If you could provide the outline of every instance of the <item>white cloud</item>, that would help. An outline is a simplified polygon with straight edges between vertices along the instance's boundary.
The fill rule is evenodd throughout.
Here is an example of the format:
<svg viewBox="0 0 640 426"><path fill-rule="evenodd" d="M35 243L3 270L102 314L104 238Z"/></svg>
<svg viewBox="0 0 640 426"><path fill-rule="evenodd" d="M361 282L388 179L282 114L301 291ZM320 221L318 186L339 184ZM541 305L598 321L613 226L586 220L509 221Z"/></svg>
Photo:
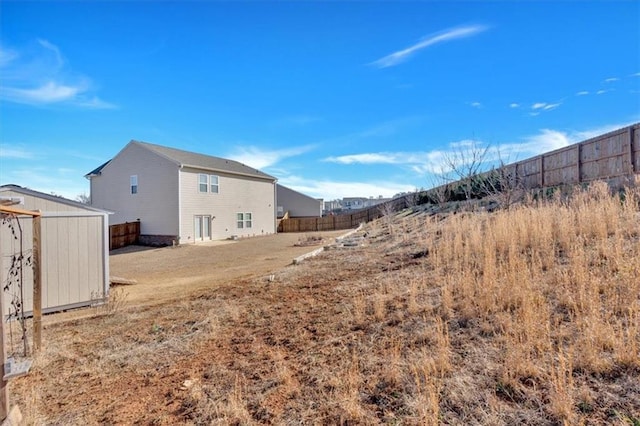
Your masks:
<svg viewBox="0 0 640 426"><path fill-rule="evenodd" d="M511 108L519 108L520 106L520 104L518 103L514 103L516 102L512 103L508 106Z"/></svg>
<svg viewBox="0 0 640 426"><path fill-rule="evenodd" d="M15 184L48 194L56 194L72 200L78 195L82 193L88 193L88 181L79 177L86 173L81 171L64 168L55 169L40 167L30 167L25 169L16 169L7 173L3 173L2 180L2 184L8 183Z"/></svg>
<svg viewBox="0 0 640 426"><path fill-rule="evenodd" d="M31 159L35 157L33 152L32 152L20 147L10 146L4 145L0 145L0 158L23 159Z"/></svg>
<svg viewBox="0 0 640 426"><path fill-rule="evenodd" d="M323 161L344 164L399 164L398 157L402 155L402 153L364 153L362 154L346 155L335 157L329 157L324 159Z"/></svg>
<svg viewBox="0 0 640 426"><path fill-rule="evenodd" d="M603 81L606 83L610 83L614 82L619 81L619 78L615 77L609 77L611 78L607 78Z"/></svg>
<svg viewBox="0 0 640 426"><path fill-rule="evenodd" d="M555 109L561 105L561 103L553 103L537 102L539 103L534 103L531 107L531 109L535 111L529 114L533 116L540 114L538 113L541 111L549 111Z"/></svg>
<svg viewBox="0 0 640 426"><path fill-rule="evenodd" d="M10 63L15 60L18 56L17 52L7 49L4 48L0 46L0 68L7 66Z"/></svg>
<svg viewBox="0 0 640 426"><path fill-rule="evenodd" d="M582 96L589 95L589 91L580 91L576 93L576 96Z"/></svg>
<svg viewBox="0 0 640 426"><path fill-rule="evenodd" d="M277 150L266 150L255 146L241 147L236 148L236 150L226 156L228 158L242 163L257 169L263 169L276 164L286 158L297 156L309 151L315 148L314 144L305 146L295 147Z"/></svg>
<svg viewBox="0 0 640 426"><path fill-rule="evenodd" d="M479 108L478 109L482 108L483 105L479 102L476 101L472 102L471 101L470 106L471 106L475 108Z"/></svg>
<svg viewBox="0 0 640 426"><path fill-rule="evenodd" d="M326 200L340 199L346 197L377 197L381 195L384 197L390 197L402 192L414 191L416 186L402 183L392 182L388 180L359 182L310 179L306 179L298 176L290 175L288 176L279 177L279 183L290 188L316 198L322 198Z"/></svg>
<svg viewBox="0 0 640 426"><path fill-rule="evenodd" d="M542 129L536 134L524 137L521 142L507 143L501 144L497 146L497 150L510 156L516 156L522 159L537 155L554 150L604 134L627 126L633 124L633 122L628 122L601 126L585 130L570 130L566 131L550 129Z"/></svg>
<svg viewBox="0 0 640 426"><path fill-rule="evenodd" d="M0 87L0 93L4 99L11 101L22 103L51 103L65 101L76 98L75 97L84 90L80 87L75 87L63 85L52 81L50 81L39 87L31 89L8 88Z"/></svg>
<svg viewBox="0 0 640 426"><path fill-rule="evenodd" d="M41 46L50 51L55 55L55 59L58 67L62 67L64 64L64 60L62 55L58 47L46 40L42 39L38 39L37 41Z"/></svg>
<svg viewBox="0 0 640 426"><path fill-rule="evenodd" d="M598 95L600 95L608 92L608 90L599 90L595 93Z"/></svg>
<svg viewBox="0 0 640 426"><path fill-rule="evenodd" d="M326 157L323 161L347 165L357 164L370 165L382 164L389 165L395 165L407 168L420 175L438 173L443 172L446 161L446 158L453 158L453 154L465 151L475 146L483 146L483 142L471 140L464 140L460 141L452 142L444 149L438 149L429 151L407 152L381 152L354 154L332 157Z"/></svg>
<svg viewBox="0 0 640 426"><path fill-rule="evenodd" d="M370 64L379 68L383 68L395 66L407 60L412 55L418 51L433 45L444 42L456 39L469 37L486 30L487 26L476 25L472 26L467 26L451 28L432 35L428 36L419 42L407 48L394 52L371 63Z"/></svg>
<svg viewBox="0 0 640 426"><path fill-rule="evenodd" d="M640 72L636 72L638 73L631 74L631 77L640 77Z"/></svg>
<svg viewBox="0 0 640 426"><path fill-rule="evenodd" d="M19 53L15 51L4 49L0 50L0 73L4 76L0 83L0 99L10 102L32 105L66 104L84 108L114 108L115 106L98 98L94 93L90 79L71 70L57 46L46 40L38 39L36 43L24 49Z"/></svg>

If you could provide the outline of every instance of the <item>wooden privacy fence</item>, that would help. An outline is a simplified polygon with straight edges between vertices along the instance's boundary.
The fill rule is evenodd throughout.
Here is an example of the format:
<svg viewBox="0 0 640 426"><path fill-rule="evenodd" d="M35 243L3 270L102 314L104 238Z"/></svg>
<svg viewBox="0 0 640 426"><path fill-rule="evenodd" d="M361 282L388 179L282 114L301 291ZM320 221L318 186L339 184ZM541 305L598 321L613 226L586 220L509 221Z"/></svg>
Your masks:
<svg viewBox="0 0 640 426"><path fill-rule="evenodd" d="M361 223L370 221L381 216L378 210L368 209L348 214L344 214L321 217L299 218L293 218L283 219L279 225L278 232L309 232L348 229L356 227Z"/></svg>
<svg viewBox="0 0 640 426"><path fill-rule="evenodd" d="M368 222L384 216L386 212L397 211L407 207L409 203L406 197L401 197L384 203L351 213L321 217L297 218L284 218L279 221L278 232L310 232L349 229L354 228L364 222Z"/></svg>
<svg viewBox="0 0 640 426"><path fill-rule="evenodd" d="M130 222L112 225L109 226L109 249L112 250L134 244L138 243L140 235L140 221Z"/></svg>
<svg viewBox="0 0 640 426"><path fill-rule="evenodd" d="M518 162L506 165L499 170L504 176L508 176L524 188L528 189L585 183L597 180L603 180L614 186L622 185L635 174L640 174L640 122L557 150ZM415 194L410 194L375 206L349 214L314 218L289 218L280 220L277 232L306 232L330 230L348 229L383 216L383 212L391 212L400 210L410 205ZM445 187L455 187L456 181L424 192L428 195Z"/></svg>
<svg viewBox="0 0 640 426"><path fill-rule="evenodd" d="M613 185L623 184L627 179L640 172L640 122L584 141L525 160L504 166L506 173L511 176L516 176L525 188L533 188L584 183L596 180L604 180Z"/></svg>

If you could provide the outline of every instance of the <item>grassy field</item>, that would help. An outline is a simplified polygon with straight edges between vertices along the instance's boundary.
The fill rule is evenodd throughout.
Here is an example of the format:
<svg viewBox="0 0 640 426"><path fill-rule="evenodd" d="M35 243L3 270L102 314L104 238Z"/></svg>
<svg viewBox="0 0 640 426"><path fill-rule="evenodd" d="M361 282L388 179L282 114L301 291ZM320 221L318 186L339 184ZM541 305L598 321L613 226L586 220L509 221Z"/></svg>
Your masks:
<svg viewBox="0 0 640 426"><path fill-rule="evenodd" d="M174 302L145 307L125 307L93 317L49 325L45 330L46 348L36 359L32 373L11 383L12 394L30 423L57 424L135 423L146 424L519 424L542 425L571 424L640 425L640 190L628 190L623 201L609 194L605 184L594 184L587 191L539 202L530 201L505 211L464 213L446 216L400 215L368 224L362 231L364 247L331 249L304 263L281 270L270 279L244 279L187 293Z"/></svg>

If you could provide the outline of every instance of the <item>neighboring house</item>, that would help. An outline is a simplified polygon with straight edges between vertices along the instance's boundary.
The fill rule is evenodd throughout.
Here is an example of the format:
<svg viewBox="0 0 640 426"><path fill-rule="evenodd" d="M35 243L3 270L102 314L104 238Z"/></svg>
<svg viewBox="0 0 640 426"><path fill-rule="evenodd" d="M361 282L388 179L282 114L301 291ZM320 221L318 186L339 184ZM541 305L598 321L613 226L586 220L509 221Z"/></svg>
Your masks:
<svg viewBox="0 0 640 426"><path fill-rule="evenodd" d="M271 234L276 232L276 178L235 161L132 140L112 159L86 175L90 182L91 206L113 210L110 222L114 224L141 220L141 242L148 244L192 243L207 240Z"/></svg>
<svg viewBox="0 0 640 426"><path fill-rule="evenodd" d="M370 197L364 201L364 207L369 208L367 207L372 207L379 204L384 203L391 200L390 198L385 198L381 195L377 198Z"/></svg>
<svg viewBox="0 0 640 426"><path fill-rule="evenodd" d="M389 198L384 198L380 195L378 198L368 197L370 198L362 197L346 197L342 199L341 205L344 210L355 210L372 207L390 200Z"/></svg>
<svg viewBox="0 0 640 426"><path fill-rule="evenodd" d="M324 201L324 205L323 214L327 214L342 209L342 204L341 200L337 199L336 200Z"/></svg>
<svg viewBox="0 0 640 426"><path fill-rule="evenodd" d="M322 212L323 200L314 198L278 184L277 185L277 217L281 218L288 212L290 218L297 217L322 217Z"/></svg>
<svg viewBox="0 0 640 426"><path fill-rule="evenodd" d="M41 211L41 239L42 312L46 313L90 305L102 301L108 296L109 282L108 216L109 212L60 197L35 191L15 185L2 185L0 189L0 204L30 211L37 210ZM12 282L8 291L3 292L5 299L3 315L7 315L13 296L19 293L15 282L17 277L8 278L13 257L20 252L20 243L25 258L31 258L33 237L32 228L32 218L28 216L18 216L23 238L15 225L11 231L9 223L3 223L0 227L0 265L2 287ZM33 307L33 275L31 265L27 262L22 268L24 304L25 313L31 314Z"/></svg>
<svg viewBox="0 0 640 426"><path fill-rule="evenodd" d="M344 210L354 210L361 209L365 207L365 203L368 199L364 197L344 197L342 200L342 206Z"/></svg>

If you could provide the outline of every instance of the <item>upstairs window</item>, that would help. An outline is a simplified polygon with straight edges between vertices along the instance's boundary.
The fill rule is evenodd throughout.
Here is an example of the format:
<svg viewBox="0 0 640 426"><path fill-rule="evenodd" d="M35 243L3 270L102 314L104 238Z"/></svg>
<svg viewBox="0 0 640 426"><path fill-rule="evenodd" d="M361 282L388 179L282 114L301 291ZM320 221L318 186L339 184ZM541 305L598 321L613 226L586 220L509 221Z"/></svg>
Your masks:
<svg viewBox="0 0 640 426"><path fill-rule="evenodd" d="M130 176L130 193L133 194L137 194L138 190L138 177L137 175L134 175Z"/></svg>
<svg viewBox="0 0 640 426"><path fill-rule="evenodd" d="M219 193L219 179L217 175L198 174L198 188L199 192L204 193L210 192L213 193Z"/></svg>
<svg viewBox="0 0 640 426"><path fill-rule="evenodd" d="M204 193L208 192L208 175L204 174L199 174L199 192L203 192Z"/></svg>
<svg viewBox="0 0 640 426"><path fill-rule="evenodd" d="M210 181L210 192L213 193L218 193L219 191L219 180L218 176L214 175L210 175L209 177Z"/></svg>

